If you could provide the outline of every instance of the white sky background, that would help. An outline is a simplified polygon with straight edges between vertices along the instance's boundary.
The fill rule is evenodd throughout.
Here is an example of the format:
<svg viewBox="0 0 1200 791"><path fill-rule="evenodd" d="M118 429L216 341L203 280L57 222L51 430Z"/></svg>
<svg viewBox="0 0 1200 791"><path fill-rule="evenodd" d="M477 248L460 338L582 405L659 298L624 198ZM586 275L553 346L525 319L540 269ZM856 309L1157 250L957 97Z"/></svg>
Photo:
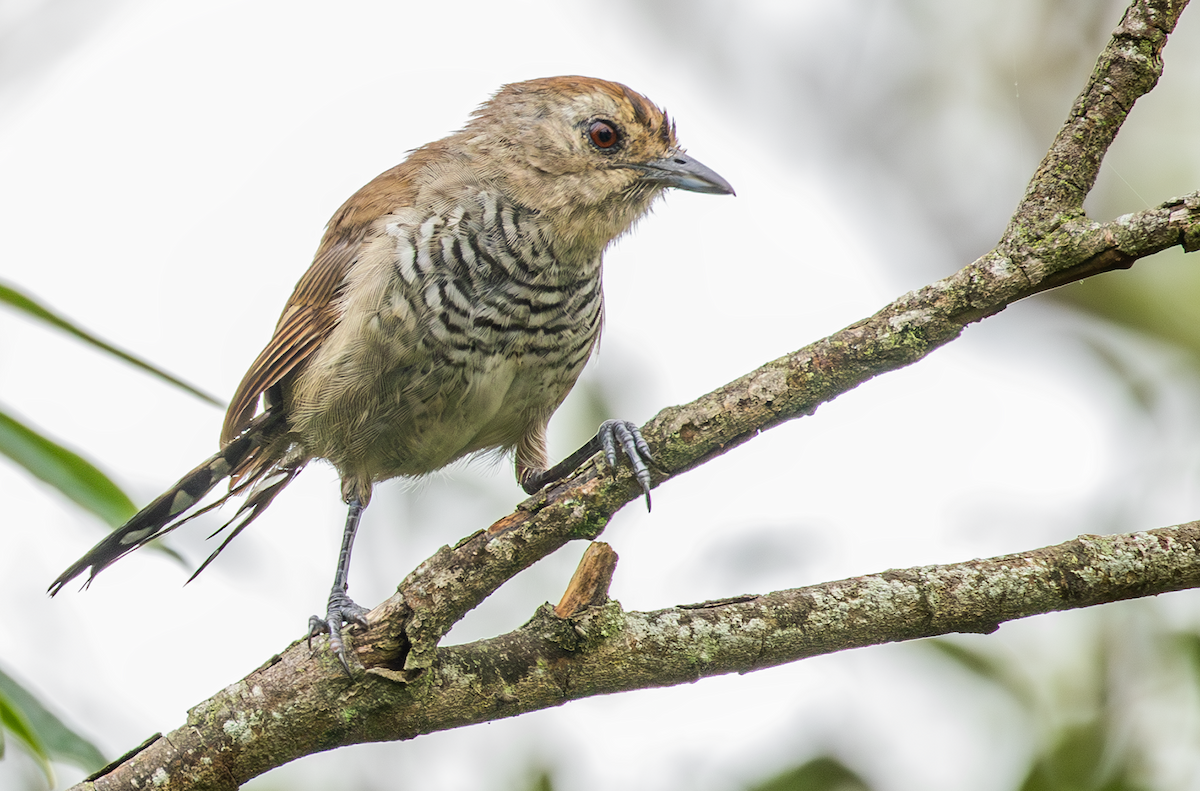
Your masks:
<svg viewBox="0 0 1200 791"><path fill-rule="evenodd" d="M858 228L878 206L846 200L783 130L739 104L734 112L704 78L653 41L663 30L580 3L205 3L128 2L50 70L36 75L0 109L0 213L5 231L0 275L96 333L225 398L266 340L328 217L359 186L418 146L452 131L503 82L576 72L623 81L669 109L690 152L734 183L738 198L674 193L606 258L607 330L594 368L623 417L641 421L871 313L922 279L895 267ZM1125 524L1107 512L1129 439L1106 416L1121 398L1072 347L1072 319L1026 304L989 320L914 368L888 375L657 490L652 516L632 506L618 515L603 537L622 557L611 593L628 609L647 609L903 567L1018 551ZM517 788L531 765L553 767L557 789L736 788L828 748L841 753L882 789L1009 788L1029 745L1013 734L1014 712L969 698L953 677L929 682L929 666L909 647L882 647L825 657L770 671L600 699L399 744L358 746L302 760L253 782L248 788ZM139 552L103 573L88 592L45 597L48 582L103 536L99 524L8 465L0 465L0 662L111 756L183 723L187 708L252 670L303 632L308 615L323 609L344 517L333 470L316 464L196 582L162 555ZM94 459L143 504L214 450L221 413L57 335L0 311L0 404ZM363 604L374 605L420 560L508 512L522 497L507 462L454 470L413 487L382 486L359 534L350 592ZM519 626L543 600L557 600L583 547L578 544L523 575L454 631L455 641L487 636ZM1152 527L1197 517L1193 454L1170 446L1180 468L1134 527ZM1003 627L1034 655L1050 656L1088 621L1080 613ZM556 458L586 438L570 401L552 427ZM195 563L210 550L197 523L171 539ZM0 765L0 787L30 771L15 749ZM780 3L739 3L739 15L785 14ZM998 235L1012 201L991 220ZM821 5L802 6L817 28ZM1033 163L1013 163L1022 183ZM80 776L60 766L60 786Z"/></svg>

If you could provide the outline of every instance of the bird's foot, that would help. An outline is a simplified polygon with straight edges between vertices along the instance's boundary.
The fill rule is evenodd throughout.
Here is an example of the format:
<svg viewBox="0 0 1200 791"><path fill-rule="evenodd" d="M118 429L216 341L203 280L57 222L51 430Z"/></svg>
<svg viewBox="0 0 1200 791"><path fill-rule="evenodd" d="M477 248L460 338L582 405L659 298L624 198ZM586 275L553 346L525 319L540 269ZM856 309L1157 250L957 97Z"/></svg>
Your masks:
<svg viewBox="0 0 1200 791"><path fill-rule="evenodd" d="M631 465L634 474L646 496L647 510L651 507L650 489L651 477L648 465L654 462L649 446L634 423L622 420L606 420L600 426L596 435L586 444L551 468L544 470L529 470L520 474L520 482L523 489L530 494L534 494L542 488L565 479L581 465L598 451L602 451L610 469L615 472L618 462L618 446Z"/></svg>
<svg viewBox="0 0 1200 791"><path fill-rule="evenodd" d="M617 451L618 445L628 460L635 476L645 493L647 510L651 510L651 497L650 490L651 478L648 464L653 463L653 458L649 447L636 424L623 420L611 419L603 422L598 429L596 437L600 444L610 469L615 471L618 462Z"/></svg>
<svg viewBox="0 0 1200 791"><path fill-rule="evenodd" d="M342 626L347 625L358 625L367 629L369 625L366 615L369 611L350 599L344 588L336 587L331 591L328 601L326 618L322 619L314 615L309 618L308 648L312 650L311 640L315 636L325 633L329 634L329 648L336 655L347 675L352 675L345 651L345 647L342 638Z"/></svg>

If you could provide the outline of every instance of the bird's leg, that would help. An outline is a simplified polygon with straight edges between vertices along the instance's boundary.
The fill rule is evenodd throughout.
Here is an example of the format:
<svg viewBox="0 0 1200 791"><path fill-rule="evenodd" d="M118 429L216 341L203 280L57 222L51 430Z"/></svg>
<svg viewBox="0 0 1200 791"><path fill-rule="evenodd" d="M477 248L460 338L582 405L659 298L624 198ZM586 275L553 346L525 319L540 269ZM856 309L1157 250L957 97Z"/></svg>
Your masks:
<svg viewBox="0 0 1200 791"><path fill-rule="evenodd" d="M650 483L651 479L648 464L654 462L648 445L634 423L622 420L606 420L600 426L596 435L587 443L554 466L544 470L528 469L519 474L522 487L527 493L532 494L549 484L557 482L565 478L598 451L602 450L610 469L614 471L618 462L617 446L622 450L645 494L648 512L651 507Z"/></svg>
<svg viewBox="0 0 1200 791"><path fill-rule="evenodd" d="M366 616L368 610L352 601L347 593L348 584L347 580L353 543L364 507L360 499L356 497L350 501L335 578L328 600L326 619L322 619L314 615L309 618L308 644L311 649L311 637L324 633L329 633L329 647L338 658L347 674L351 673L345 652L341 631L343 624L357 624L365 628L369 626Z"/></svg>

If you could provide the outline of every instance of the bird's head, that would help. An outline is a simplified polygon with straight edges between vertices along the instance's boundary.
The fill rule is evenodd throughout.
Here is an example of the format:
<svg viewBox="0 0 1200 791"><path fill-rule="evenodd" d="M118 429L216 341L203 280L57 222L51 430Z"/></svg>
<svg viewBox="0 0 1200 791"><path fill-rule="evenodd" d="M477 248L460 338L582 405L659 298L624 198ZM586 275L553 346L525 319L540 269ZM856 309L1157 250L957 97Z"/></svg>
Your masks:
<svg viewBox="0 0 1200 791"><path fill-rule="evenodd" d="M475 112L460 138L472 162L485 163L487 170L477 175L503 188L515 201L543 213L554 224L557 238L597 252L631 226L666 187L715 194L733 194L733 188L718 174L684 153L676 137L675 128L666 113L638 93L621 84L593 78L568 76L539 79L507 85Z"/></svg>

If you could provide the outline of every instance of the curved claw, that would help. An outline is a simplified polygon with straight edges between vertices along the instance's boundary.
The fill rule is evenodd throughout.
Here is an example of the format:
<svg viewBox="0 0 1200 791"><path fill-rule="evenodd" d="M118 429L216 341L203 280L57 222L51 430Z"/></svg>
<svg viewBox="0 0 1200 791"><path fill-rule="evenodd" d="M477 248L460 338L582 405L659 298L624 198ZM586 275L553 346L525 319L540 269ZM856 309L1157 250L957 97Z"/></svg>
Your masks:
<svg viewBox="0 0 1200 791"><path fill-rule="evenodd" d="M336 588L331 591L328 603L326 618L322 619L315 615L310 617L307 641L310 652L312 651L311 641L313 637L322 634L329 634L329 648L336 655L348 676L352 674L345 652L345 647L342 638L342 626L347 625L357 625L368 629L369 623L366 617L368 610L352 601L343 589Z"/></svg>
<svg viewBox="0 0 1200 791"><path fill-rule="evenodd" d="M654 461L649 447L636 424L628 421L612 419L604 421L600 426L596 435L602 447L606 461L611 469L615 470L618 462L616 446L620 446L645 494L648 512L652 507L650 491L651 476L647 464Z"/></svg>
<svg viewBox="0 0 1200 791"><path fill-rule="evenodd" d="M545 486L563 480L598 451L602 451L611 470L615 471L618 461L617 450L618 446L631 465L633 472L645 494L648 512L651 507L650 487L652 478L647 464L653 464L653 455L635 423L622 420L606 420L600 426L596 435L583 446L551 468L544 470L528 470L521 472L519 479L522 487L528 494L534 494Z"/></svg>

